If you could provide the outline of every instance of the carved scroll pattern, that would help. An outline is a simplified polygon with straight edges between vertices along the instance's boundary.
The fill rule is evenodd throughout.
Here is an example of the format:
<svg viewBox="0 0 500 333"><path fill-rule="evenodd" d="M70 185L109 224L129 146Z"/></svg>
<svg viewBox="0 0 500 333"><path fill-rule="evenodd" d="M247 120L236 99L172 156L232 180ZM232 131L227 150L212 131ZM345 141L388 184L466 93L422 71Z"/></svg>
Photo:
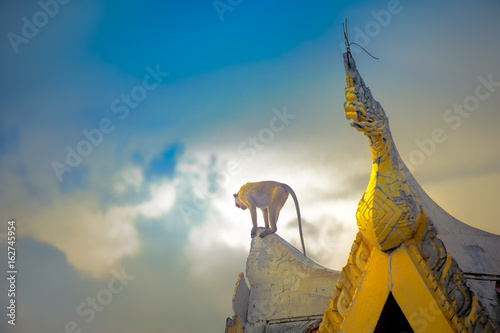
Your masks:
<svg viewBox="0 0 500 333"><path fill-rule="evenodd" d="M452 324L457 332L480 332L491 333L498 332L484 308L468 286L463 272L459 267L455 260L448 254L442 241L436 237L436 230L431 221L427 221L423 235L419 241L413 240L407 241L406 243L413 260L418 266L426 279L428 286L432 289L439 300L439 304L444 314Z"/></svg>
<svg viewBox="0 0 500 333"><path fill-rule="evenodd" d="M355 292L359 285L371 253L371 247L359 231L351 248L348 261L344 268L342 269L340 278L338 280L328 309L325 313L319 331L324 333L329 332L338 332L347 313L347 311L353 299Z"/></svg>

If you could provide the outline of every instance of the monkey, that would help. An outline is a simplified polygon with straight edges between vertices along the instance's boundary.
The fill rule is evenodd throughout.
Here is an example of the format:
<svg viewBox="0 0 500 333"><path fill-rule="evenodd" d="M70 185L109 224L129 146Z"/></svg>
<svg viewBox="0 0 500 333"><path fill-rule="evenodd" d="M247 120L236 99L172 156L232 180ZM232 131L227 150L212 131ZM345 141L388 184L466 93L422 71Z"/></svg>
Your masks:
<svg viewBox="0 0 500 333"><path fill-rule="evenodd" d="M277 231L277 226L276 226L280 211L287 200L290 193L295 204L297 214L299 230L304 256L306 256L306 252L303 238L300 211L297 196L290 186L286 184L273 181L262 181L260 182L249 182L242 186L237 194L233 194L235 201L235 206L243 210L249 209L251 215L253 227L251 230L251 237L254 238L256 236L257 222L256 208L261 208L263 215L266 229L259 235L262 238Z"/></svg>

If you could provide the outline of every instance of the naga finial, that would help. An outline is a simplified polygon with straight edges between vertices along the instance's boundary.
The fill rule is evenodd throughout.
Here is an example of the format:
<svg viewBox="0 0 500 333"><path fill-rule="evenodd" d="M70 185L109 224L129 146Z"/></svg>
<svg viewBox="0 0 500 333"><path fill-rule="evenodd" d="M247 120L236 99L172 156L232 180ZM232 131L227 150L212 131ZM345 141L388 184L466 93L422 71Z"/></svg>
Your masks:
<svg viewBox="0 0 500 333"><path fill-rule="evenodd" d="M355 43L348 42L347 21L343 27L346 46L346 51L343 55L347 86L345 90L346 100L344 106L346 118L352 121L351 126L368 136L371 149L373 162L371 178L367 189L358 206L356 216L359 229L370 239L380 246L382 250L390 250L398 246L407 239L411 238L415 232L423 215L422 205L408 181L404 169L404 164L397 151L390 131L388 118L379 102L374 99L369 88L365 84L358 71L349 46Z"/></svg>

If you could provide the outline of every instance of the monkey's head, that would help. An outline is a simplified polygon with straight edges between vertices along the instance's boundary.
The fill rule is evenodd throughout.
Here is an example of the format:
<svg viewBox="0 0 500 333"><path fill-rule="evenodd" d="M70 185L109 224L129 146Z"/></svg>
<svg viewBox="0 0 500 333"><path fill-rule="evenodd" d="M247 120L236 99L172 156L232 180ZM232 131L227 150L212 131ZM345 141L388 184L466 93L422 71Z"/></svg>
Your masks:
<svg viewBox="0 0 500 333"><path fill-rule="evenodd" d="M239 199L238 194L233 194L233 195L235 199L235 205L238 209L239 208L243 210L246 210L247 208Z"/></svg>

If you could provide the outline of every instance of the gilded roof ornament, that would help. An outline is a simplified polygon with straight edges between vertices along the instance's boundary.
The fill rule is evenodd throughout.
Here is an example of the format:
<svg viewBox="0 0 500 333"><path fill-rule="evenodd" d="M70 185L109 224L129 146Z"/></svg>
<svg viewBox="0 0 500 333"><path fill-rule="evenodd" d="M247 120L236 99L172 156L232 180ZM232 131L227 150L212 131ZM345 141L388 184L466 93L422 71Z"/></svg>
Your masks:
<svg viewBox="0 0 500 333"><path fill-rule="evenodd" d="M389 126L389 120L379 102L374 99L370 90L365 84L357 69L356 64L351 53L346 29L344 27L344 33L347 51L343 55L347 86L345 90L346 101L344 105L346 118L352 121L350 125L368 137L371 149L373 163L371 175L368 187L359 203L356 215L358 227L368 240L375 242L385 251L393 249L412 237L424 215L422 205L406 176L404 163L397 152Z"/></svg>

